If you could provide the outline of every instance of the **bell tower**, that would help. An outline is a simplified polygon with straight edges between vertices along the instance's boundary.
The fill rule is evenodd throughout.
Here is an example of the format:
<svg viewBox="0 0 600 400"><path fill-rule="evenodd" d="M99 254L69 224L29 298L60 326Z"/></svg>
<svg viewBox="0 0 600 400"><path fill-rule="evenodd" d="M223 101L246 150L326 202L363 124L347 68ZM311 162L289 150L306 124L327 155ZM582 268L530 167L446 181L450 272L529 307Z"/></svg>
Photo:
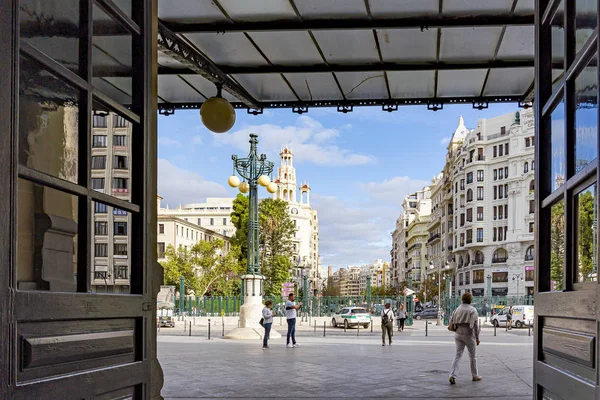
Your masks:
<svg viewBox="0 0 600 400"><path fill-rule="evenodd" d="M293 165L293 151L286 145L280 152L280 164L277 177L275 181L278 187L277 191L274 195L274 199L281 199L291 203L296 203L296 180L295 169Z"/></svg>

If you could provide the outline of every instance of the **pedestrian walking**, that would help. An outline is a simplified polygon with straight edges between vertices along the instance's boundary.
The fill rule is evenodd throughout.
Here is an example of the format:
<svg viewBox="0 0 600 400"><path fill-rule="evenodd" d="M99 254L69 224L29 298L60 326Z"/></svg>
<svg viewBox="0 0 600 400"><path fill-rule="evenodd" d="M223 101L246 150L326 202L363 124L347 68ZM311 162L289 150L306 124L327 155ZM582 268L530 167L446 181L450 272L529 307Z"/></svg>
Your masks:
<svg viewBox="0 0 600 400"><path fill-rule="evenodd" d="M269 349L268 342L270 336L270 332L272 327L274 314L272 310L273 303L270 299L265 302L265 306L262 311L263 320L262 324L265 330L263 338L263 349Z"/></svg>
<svg viewBox="0 0 600 400"><path fill-rule="evenodd" d="M507 329L510 330L512 329L512 322L513 308L514 307L510 306L506 314L507 320Z"/></svg>
<svg viewBox="0 0 600 400"><path fill-rule="evenodd" d="M297 314L297 310L302 306L302 302L295 304L295 296L292 292L288 295L288 299L286 303L286 318L288 327L287 334L287 340L286 347L297 347L300 345L296 342L295 335L295 329Z"/></svg>
<svg viewBox="0 0 600 400"><path fill-rule="evenodd" d="M454 358L452 364L449 380L450 384L455 384L458 371L458 365L464 351L466 346L469 354L471 372L473 381L479 381L483 378L478 375L476 355L476 346L480 345L479 334L478 313L475 307L471 306L472 298L471 293L467 292L462 295L462 303L453 313L448 329L455 332L456 353Z"/></svg>
<svg viewBox="0 0 600 400"><path fill-rule="evenodd" d="M404 328L405 324L406 317L406 313L404 309L404 305L400 305L400 307L398 311L398 316L396 317L398 322L397 323L398 327L398 331L402 332Z"/></svg>
<svg viewBox="0 0 600 400"><path fill-rule="evenodd" d="M388 337L389 345L392 345L393 322L394 318L394 313L392 309L390 303L386 303L384 308L381 313L382 333L382 346L385 346L385 338L387 332Z"/></svg>

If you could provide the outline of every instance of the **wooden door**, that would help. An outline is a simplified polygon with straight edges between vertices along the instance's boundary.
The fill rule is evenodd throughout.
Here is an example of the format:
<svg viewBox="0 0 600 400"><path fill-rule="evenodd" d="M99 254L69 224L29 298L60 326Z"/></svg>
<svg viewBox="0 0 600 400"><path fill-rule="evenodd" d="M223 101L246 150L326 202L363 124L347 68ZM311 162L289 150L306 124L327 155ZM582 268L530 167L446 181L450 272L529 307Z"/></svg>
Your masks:
<svg viewBox="0 0 600 400"><path fill-rule="evenodd" d="M0 26L2 37L0 48L0 101L0 318L0 398L25 399L150 399L150 379L155 325L151 297L151 269L155 261L155 187L156 43L156 1L128 0L1 0L0 5Z"/></svg>
<svg viewBox="0 0 600 400"><path fill-rule="evenodd" d="M598 232L597 228L598 202L598 5L597 1L536 0L536 71L535 108L536 136L535 171L536 177L535 332L534 355L534 387L536 399L599 399L598 360L599 292L597 276L598 252Z"/></svg>

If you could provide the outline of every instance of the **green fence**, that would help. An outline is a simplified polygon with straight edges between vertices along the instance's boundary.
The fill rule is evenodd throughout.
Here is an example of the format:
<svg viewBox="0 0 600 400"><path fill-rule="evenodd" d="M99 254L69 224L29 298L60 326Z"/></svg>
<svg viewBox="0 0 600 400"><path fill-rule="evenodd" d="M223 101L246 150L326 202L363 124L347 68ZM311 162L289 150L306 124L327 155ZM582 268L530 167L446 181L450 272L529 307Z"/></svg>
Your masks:
<svg viewBox="0 0 600 400"><path fill-rule="evenodd" d="M413 298L372 296L369 301L366 296L325 296L321 297L310 297L300 311L300 315L308 315L316 317L331 316L341 308L347 306L358 306L368 308L374 314L379 314L385 303L390 302L395 310L404 301L408 303ZM185 296L183 314L190 316L238 316L242 302L240 296L227 297L221 296L207 297ZM492 297L474 297L472 304L478 311L481 316L490 315L507 305L533 305L533 296L494 296ZM459 306L461 302L460 297L455 296L450 298L443 298L441 304L445 314L451 314L455 308ZM285 305L286 297L278 296L266 296L264 300L273 300L274 310L279 316L285 312ZM180 316L179 301L177 297L175 312Z"/></svg>

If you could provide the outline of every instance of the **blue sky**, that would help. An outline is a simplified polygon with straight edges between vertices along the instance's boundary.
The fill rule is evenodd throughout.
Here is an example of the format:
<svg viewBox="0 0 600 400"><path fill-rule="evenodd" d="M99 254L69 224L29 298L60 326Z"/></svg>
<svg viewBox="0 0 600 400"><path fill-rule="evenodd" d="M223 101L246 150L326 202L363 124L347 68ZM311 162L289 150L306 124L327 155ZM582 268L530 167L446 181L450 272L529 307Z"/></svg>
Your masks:
<svg viewBox="0 0 600 400"><path fill-rule="evenodd" d="M323 264L338 267L369 263L378 257L389 261L391 236L404 196L426 185L443 167L447 144L457 125L459 116L463 115L467 128L475 128L478 118L488 118L518 110L516 104L499 104L480 111L464 105L446 106L438 112L429 111L423 106L406 106L393 113L382 112L380 108L360 107L347 114L338 113L335 109L310 109L308 113L301 116L287 110L265 110L263 115L253 116L237 110L237 123L229 133L218 135L212 133L201 125L198 110L177 111L173 116L159 116L159 194L164 197L163 206L175 207L179 204L204 201L206 197L236 196L237 191L228 187L226 182L232 171L231 153L246 156L248 149L248 133L259 134L259 152L266 153L269 159L279 165L279 149L287 143L295 153L294 162L298 182L307 181L311 184L311 205L318 210L320 226L320 252Z"/></svg>

